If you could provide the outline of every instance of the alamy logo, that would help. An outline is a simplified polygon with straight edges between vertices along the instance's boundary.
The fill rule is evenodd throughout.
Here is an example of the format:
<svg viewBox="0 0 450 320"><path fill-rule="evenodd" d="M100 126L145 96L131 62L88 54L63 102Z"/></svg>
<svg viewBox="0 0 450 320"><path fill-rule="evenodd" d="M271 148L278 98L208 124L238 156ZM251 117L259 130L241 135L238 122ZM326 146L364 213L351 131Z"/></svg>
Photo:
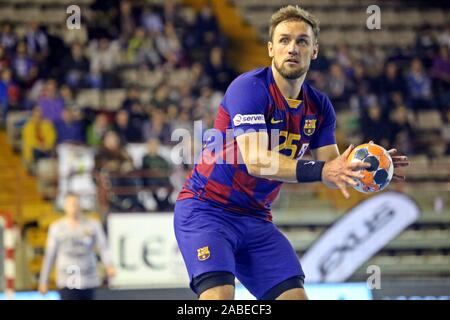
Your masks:
<svg viewBox="0 0 450 320"><path fill-rule="evenodd" d="M69 5L71 6L67 7L66 12L67 14L71 14L66 20L66 24L67 28L71 30L76 29L78 30L81 29L81 21L80 23L81 17L81 11L79 6L75 5Z"/></svg>
<svg viewBox="0 0 450 320"><path fill-rule="evenodd" d="M66 271L68 276L66 280L66 287L69 289L81 289L81 268L77 265L71 265L67 267Z"/></svg>
<svg viewBox="0 0 450 320"><path fill-rule="evenodd" d="M381 268L377 265L369 265L367 268L366 273L371 275L367 279L366 283L368 288L373 290L376 289L381 289Z"/></svg>
<svg viewBox="0 0 450 320"><path fill-rule="evenodd" d="M249 115L236 114L233 119L233 123L235 127L240 125L243 124L265 124L265 119L263 114L247 114Z"/></svg>
<svg viewBox="0 0 450 320"><path fill-rule="evenodd" d="M366 14L370 14L367 18L366 22L366 26L369 30L373 30L377 29L377 30L381 29L381 10L379 6L377 5L371 5L367 7Z"/></svg>

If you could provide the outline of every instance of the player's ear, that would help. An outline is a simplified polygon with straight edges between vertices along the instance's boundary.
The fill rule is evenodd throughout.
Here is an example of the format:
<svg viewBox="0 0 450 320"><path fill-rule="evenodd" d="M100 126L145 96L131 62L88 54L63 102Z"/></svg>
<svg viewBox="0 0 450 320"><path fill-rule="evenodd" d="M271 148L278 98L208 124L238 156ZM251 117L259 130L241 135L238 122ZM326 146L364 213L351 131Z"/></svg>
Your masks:
<svg viewBox="0 0 450 320"><path fill-rule="evenodd" d="M273 58L273 45L271 41L268 41L267 45L268 49L268 54L270 58Z"/></svg>
<svg viewBox="0 0 450 320"><path fill-rule="evenodd" d="M314 45L313 52L311 59L312 60L318 59L317 58L319 50L319 45L317 41L316 41Z"/></svg>

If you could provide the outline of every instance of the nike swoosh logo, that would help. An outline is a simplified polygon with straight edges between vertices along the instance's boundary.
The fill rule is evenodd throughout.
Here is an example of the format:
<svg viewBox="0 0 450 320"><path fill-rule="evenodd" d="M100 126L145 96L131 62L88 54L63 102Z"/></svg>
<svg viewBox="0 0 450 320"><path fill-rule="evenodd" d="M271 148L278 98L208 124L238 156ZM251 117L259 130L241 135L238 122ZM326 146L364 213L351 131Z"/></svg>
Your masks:
<svg viewBox="0 0 450 320"><path fill-rule="evenodd" d="M284 121L282 120L276 120L273 118L272 117L271 122L272 124L276 124Z"/></svg>

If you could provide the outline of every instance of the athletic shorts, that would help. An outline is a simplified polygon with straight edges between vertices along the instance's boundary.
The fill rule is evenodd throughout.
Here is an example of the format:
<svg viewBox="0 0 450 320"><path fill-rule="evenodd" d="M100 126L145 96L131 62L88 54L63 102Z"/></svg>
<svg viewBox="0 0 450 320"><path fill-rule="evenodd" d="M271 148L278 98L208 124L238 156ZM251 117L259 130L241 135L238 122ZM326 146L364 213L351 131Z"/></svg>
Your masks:
<svg viewBox="0 0 450 320"><path fill-rule="evenodd" d="M175 206L174 225L176 238L190 277L190 285L192 290L197 293L192 283L193 279L206 273L215 272L226 272L231 273L258 299L264 298L266 293L291 278L304 278L304 274L295 251L287 239L276 227L273 223L248 215L232 212L213 205L208 202L193 198L177 201Z"/></svg>

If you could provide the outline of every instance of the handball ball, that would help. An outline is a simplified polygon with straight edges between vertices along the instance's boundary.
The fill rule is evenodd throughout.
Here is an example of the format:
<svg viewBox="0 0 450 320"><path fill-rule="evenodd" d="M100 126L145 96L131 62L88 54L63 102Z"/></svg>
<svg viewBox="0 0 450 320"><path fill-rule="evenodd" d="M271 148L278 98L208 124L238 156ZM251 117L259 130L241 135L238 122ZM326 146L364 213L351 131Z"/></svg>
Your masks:
<svg viewBox="0 0 450 320"><path fill-rule="evenodd" d="M371 143L367 143L356 146L352 151L347 160L351 162L360 161L366 162L371 164L372 166L362 171L364 178L355 180L359 183L354 189L363 193L371 193L380 191L387 187L392 179L394 170L392 158L384 148L378 145Z"/></svg>

